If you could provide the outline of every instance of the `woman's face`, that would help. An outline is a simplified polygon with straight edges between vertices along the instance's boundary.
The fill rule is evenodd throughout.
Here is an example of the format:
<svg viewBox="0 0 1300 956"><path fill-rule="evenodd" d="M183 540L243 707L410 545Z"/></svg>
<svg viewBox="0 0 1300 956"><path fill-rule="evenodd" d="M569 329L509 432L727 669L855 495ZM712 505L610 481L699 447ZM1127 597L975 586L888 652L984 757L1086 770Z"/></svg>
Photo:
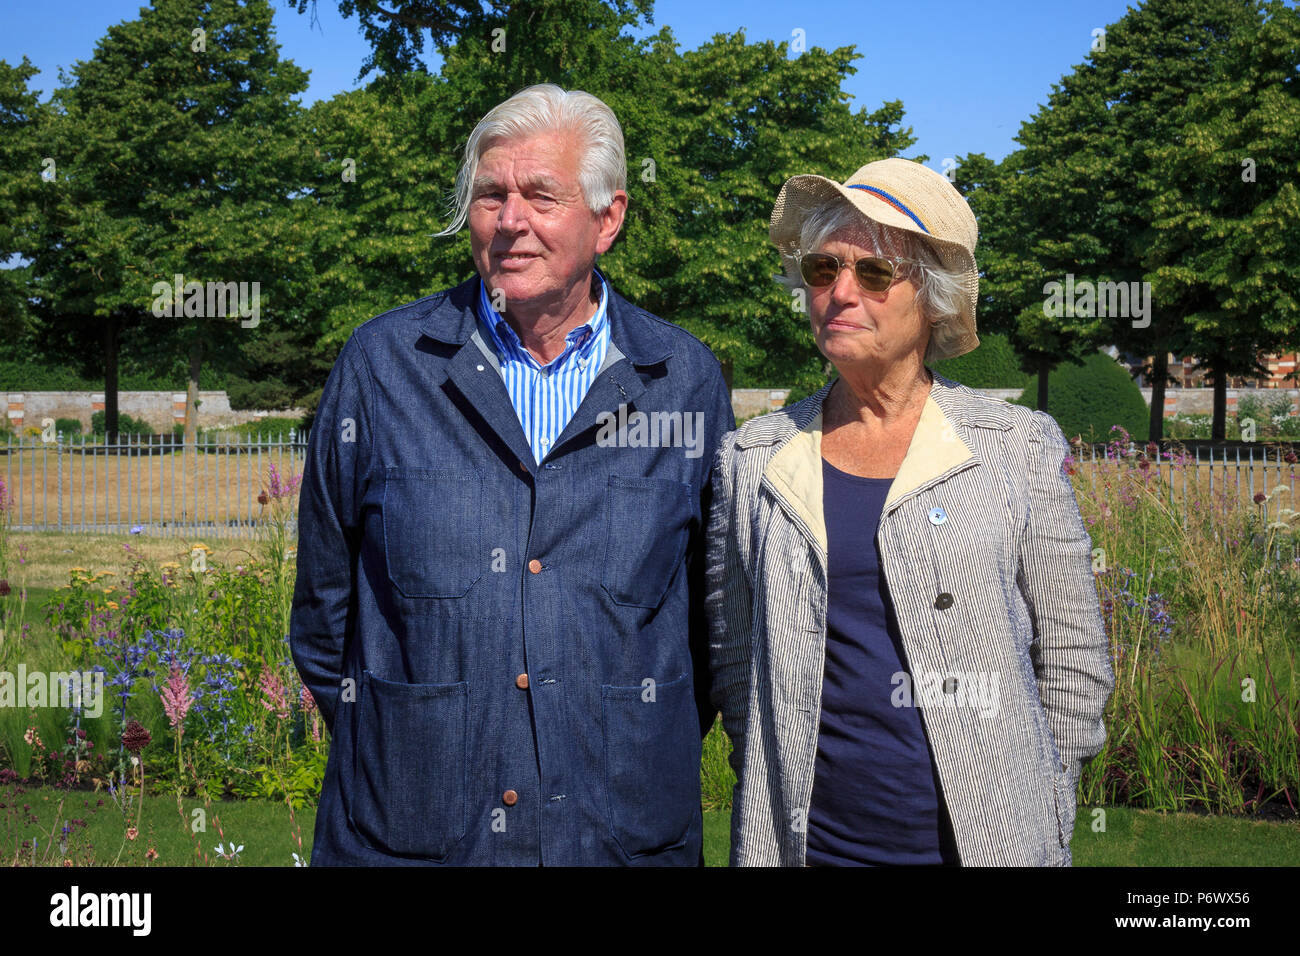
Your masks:
<svg viewBox="0 0 1300 956"><path fill-rule="evenodd" d="M832 285L807 288L807 300L812 328L819 350L842 373L846 367L876 367L885 370L913 353L923 357L929 334L928 325L914 301L918 286L909 279L899 279L885 292L867 292L861 287L851 264L859 259L880 255L891 256L894 252L878 250L867 233L852 229L836 232L817 250L837 257L845 264ZM908 269L908 263L895 264L895 269Z"/></svg>

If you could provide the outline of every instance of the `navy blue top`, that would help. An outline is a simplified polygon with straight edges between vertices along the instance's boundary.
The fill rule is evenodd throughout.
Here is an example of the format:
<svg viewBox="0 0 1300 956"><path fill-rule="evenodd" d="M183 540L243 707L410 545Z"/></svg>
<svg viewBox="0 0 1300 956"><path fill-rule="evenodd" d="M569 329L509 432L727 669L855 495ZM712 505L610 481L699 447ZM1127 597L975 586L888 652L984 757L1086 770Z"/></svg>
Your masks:
<svg viewBox="0 0 1300 956"><path fill-rule="evenodd" d="M823 460L824 515L828 538L828 586L825 667L813 790L807 823L807 864L812 865L924 865L957 864L958 858L920 713L913 707L896 707L891 703L901 673L908 670L892 603L881 571L875 532L893 479L856 477L842 472Z"/></svg>

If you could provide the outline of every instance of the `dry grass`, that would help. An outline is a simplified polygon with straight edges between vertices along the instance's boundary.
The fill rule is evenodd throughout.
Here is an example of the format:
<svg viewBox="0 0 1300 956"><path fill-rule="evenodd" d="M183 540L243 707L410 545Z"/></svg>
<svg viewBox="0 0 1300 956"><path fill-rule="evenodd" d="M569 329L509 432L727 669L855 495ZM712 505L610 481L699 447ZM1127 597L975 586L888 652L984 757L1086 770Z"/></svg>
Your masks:
<svg viewBox="0 0 1300 956"><path fill-rule="evenodd" d="M109 531L142 525L155 533L163 533L162 522L170 524L212 523L225 527L234 522L250 523L259 520L263 510L256 498L269 485L268 470L273 464L284 478L302 472L302 450L275 448L240 454L169 452L161 454L83 455L51 446L18 451L3 457L3 478L13 500L11 520L14 528ZM180 534L204 533L181 529Z"/></svg>
<svg viewBox="0 0 1300 956"><path fill-rule="evenodd" d="M15 580L34 588L55 588L69 584L69 568L81 567L93 572L110 571L116 574L125 573L137 556L151 562L175 561L187 566L191 555L190 544L205 543L211 550L206 559L211 563L240 563L248 558L251 549L257 547L253 541L224 541L211 538L151 537L143 535L42 532L10 532L11 570ZM19 547L27 545L26 564L18 565Z"/></svg>

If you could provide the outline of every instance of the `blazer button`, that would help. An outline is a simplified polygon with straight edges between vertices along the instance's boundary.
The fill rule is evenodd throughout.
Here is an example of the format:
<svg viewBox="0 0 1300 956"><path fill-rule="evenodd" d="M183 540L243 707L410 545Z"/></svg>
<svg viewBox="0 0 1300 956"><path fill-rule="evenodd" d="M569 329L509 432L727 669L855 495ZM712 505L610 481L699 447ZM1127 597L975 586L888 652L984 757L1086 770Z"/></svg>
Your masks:
<svg viewBox="0 0 1300 956"><path fill-rule="evenodd" d="M934 605L936 609L944 610L950 607L953 603L953 598L950 593L944 592L937 595Z"/></svg>
<svg viewBox="0 0 1300 956"><path fill-rule="evenodd" d="M519 469L523 472L527 473L529 469L527 465L524 461L520 460L518 463Z"/></svg>
<svg viewBox="0 0 1300 956"><path fill-rule="evenodd" d="M511 788L503 793L502 798L503 803L507 806L512 806L516 804L518 800L518 793Z"/></svg>
<svg viewBox="0 0 1300 956"><path fill-rule="evenodd" d="M948 519L945 510L941 507L935 507L929 511L929 519L931 523L937 526L943 523Z"/></svg>
<svg viewBox="0 0 1300 956"><path fill-rule="evenodd" d="M522 690L528 689L529 685L529 679L527 673L521 673L516 677L515 682L517 687Z"/></svg>
<svg viewBox="0 0 1300 956"><path fill-rule="evenodd" d="M956 677L947 677L944 682L942 687L944 694L955 694L957 690L958 680Z"/></svg>
<svg viewBox="0 0 1300 956"><path fill-rule="evenodd" d="M542 570L542 565L540 561L535 558L529 561L528 567L531 573L536 574Z"/></svg>

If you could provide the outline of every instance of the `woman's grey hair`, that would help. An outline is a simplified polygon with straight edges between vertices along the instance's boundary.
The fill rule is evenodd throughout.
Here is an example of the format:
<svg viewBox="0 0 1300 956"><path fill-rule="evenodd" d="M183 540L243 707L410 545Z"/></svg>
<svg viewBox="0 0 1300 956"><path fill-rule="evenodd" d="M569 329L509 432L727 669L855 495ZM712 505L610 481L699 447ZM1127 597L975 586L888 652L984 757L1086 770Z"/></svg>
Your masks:
<svg viewBox="0 0 1300 956"><path fill-rule="evenodd" d="M835 233L845 231L854 233L854 243L872 248L877 255L910 259L917 261L898 264L899 272L917 284L916 302L921 313L930 323L930 336L923 362L930 364L936 355L946 353L949 340L961 334L960 325L954 321L960 314L966 296L962 274L945 269L936 252L921 236L872 221L848 203L837 199L812 210L801 222L798 248L783 258L784 274L775 277L777 282L790 290L807 289L798 268L798 259L806 253L819 251Z"/></svg>
<svg viewBox="0 0 1300 956"><path fill-rule="evenodd" d="M559 131L570 131L577 135L582 155L579 165L578 178L588 208L597 214L611 206L615 192L626 188L626 159L622 129L612 110L594 95L581 91L566 91L553 84L540 84L525 88L490 110L475 127L468 140L450 204L455 217L450 225L434 236L452 236L465 225L479 162L483 151L495 141L519 139Z"/></svg>

